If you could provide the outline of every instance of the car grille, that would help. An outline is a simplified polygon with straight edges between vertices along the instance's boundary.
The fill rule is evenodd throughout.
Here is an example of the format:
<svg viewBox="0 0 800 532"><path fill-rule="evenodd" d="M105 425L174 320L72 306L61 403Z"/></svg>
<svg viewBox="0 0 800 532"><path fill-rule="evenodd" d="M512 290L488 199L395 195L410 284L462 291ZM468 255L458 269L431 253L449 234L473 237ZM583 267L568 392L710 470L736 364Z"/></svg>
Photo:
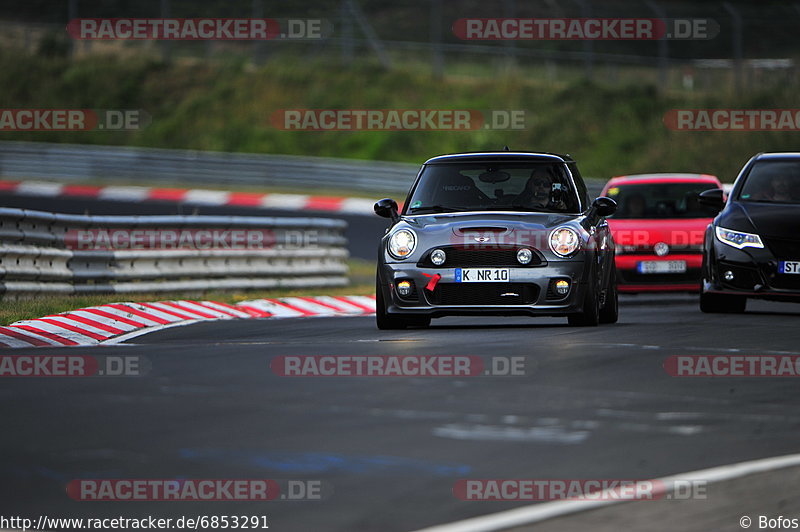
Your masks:
<svg viewBox="0 0 800 532"><path fill-rule="evenodd" d="M800 290L800 275L794 274L785 275L779 274L770 280L771 287L779 289L796 290Z"/></svg>
<svg viewBox="0 0 800 532"><path fill-rule="evenodd" d="M437 248L446 252L446 260L441 266L435 266L430 260L430 253L426 254L417 266L429 268L447 268L469 266L503 266L514 267L537 266L544 262L537 250L530 248L533 252L532 261L527 265L522 265L517 261L516 254L520 248L516 246L495 246L491 247L485 246L465 246L450 246Z"/></svg>
<svg viewBox="0 0 800 532"><path fill-rule="evenodd" d="M433 292L427 296L431 303L437 305L457 306L466 305L522 305L535 303L538 297L539 291L538 285L529 283L439 283ZM517 294L515 295L502 295L504 294Z"/></svg>
<svg viewBox="0 0 800 532"><path fill-rule="evenodd" d="M681 284L700 283L701 270L698 268L690 268L684 273L642 274L636 271L630 270L618 270L618 279L621 284L636 284L647 285L670 284Z"/></svg>
<svg viewBox="0 0 800 532"><path fill-rule="evenodd" d="M780 239L766 238L765 241L766 245L778 259L800 259L800 241L796 240Z"/></svg>
<svg viewBox="0 0 800 532"><path fill-rule="evenodd" d="M624 255L629 255L633 254L642 255L651 255L656 256L654 249L654 246L625 246L616 244L617 254ZM669 255L684 254L702 254L702 245L698 245L696 246L670 246L669 253L664 257L669 257Z"/></svg>
<svg viewBox="0 0 800 532"><path fill-rule="evenodd" d="M724 286L741 289L752 290L758 285L764 283L758 270L725 262L721 262L717 265L718 275L718 281ZM733 281L725 281L723 275L725 271L730 271L734 273L734 277Z"/></svg>

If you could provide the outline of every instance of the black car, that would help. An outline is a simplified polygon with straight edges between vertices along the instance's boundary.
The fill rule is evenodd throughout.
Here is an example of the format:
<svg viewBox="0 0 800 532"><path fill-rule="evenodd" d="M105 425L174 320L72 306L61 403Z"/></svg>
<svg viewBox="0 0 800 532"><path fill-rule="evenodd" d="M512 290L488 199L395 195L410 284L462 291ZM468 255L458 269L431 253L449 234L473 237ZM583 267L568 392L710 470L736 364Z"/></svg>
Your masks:
<svg viewBox="0 0 800 532"><path fill-rule="evenodd" d="M700 194L700 202L722 209L707 229L704 241L700 305L702 312L744 312L748 297L786 301L800 301L800 200L800 153L764 153L755 156L746 163L736 180L726 204L721 190L709 190Z"/></svg>
<svg viewBox="0 0 800 532"><path fill-rule="evenodd" d="M550 153L500 151L437 156L424 163L399 215L396 202L388 198L375 203L375 213L393 220L379 247L376 287L377 299L376 312L378 329L394 329L429 325L431 318L452 315L503 315L566 316L573 325L593 325L616 322L618 317L614 241L604 218L614 213L617 203L604 196L591 202L577 166L569 156Z"/></svg>

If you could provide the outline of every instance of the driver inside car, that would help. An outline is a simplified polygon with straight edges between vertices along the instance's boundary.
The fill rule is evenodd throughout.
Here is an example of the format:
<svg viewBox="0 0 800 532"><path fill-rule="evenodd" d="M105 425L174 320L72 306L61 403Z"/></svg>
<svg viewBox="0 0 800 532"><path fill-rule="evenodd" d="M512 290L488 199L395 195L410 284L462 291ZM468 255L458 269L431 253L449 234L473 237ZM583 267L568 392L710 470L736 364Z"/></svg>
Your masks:
<svg viewBox="0 0 800 532"><path fill-rule="evenodd" d="M537 168L532 171L530 176L523 191L518 195L513 204L516 206L527 207L534 209L542 209L555 210L564 208L563 202L559 197L563 187L559 183L555 183L551 174L546 168Z"/></svg>

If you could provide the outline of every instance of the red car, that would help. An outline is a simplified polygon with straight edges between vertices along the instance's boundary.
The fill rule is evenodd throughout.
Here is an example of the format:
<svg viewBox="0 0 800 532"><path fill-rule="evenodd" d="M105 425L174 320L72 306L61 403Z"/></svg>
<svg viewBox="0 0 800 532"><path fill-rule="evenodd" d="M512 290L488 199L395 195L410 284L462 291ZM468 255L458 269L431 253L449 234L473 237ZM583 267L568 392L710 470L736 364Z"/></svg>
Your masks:
<svg viewBox="0 0 800 532"><path fill-rule="evenodd" d="M714 209L699 204L697 194L709 189L723 188L717 176L703 174L643 174L612 178L604 187L602 194L618 201L618 210L608 221L616 243L616 263L619 292L681 291L698 292L701 273L703 240L706 228L717 213Z"/></svg>

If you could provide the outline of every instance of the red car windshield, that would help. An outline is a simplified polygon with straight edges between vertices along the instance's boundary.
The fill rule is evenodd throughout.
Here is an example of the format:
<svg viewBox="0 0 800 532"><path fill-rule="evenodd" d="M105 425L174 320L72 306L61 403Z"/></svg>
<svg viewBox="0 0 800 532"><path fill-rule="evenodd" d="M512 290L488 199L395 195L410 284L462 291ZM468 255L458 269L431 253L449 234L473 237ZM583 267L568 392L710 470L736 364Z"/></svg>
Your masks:
<svg viewBox="0 0 800 532"><path fill-rule="evenodd" d="M672 219L713 218L717 213L714 208L710 208L699 204L697 197L699 193L717 187L711 183L700 183L679 182L675 183L652 183L622 184L614 186L608 189L607 196L617 201L619 210L613 215L613 219Z"/></svg>

